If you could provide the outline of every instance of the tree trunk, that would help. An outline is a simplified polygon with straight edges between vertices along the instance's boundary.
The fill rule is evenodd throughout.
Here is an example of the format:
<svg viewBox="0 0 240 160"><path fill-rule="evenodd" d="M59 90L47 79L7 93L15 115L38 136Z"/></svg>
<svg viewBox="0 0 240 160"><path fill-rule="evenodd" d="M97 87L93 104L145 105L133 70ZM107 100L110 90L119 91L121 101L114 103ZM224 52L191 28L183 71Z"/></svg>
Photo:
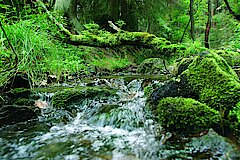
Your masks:
<svg viewBox="0 0 240 160"><path fill-rule="evenodd" d="M212 10L212 17L217 13L217 9L219 6L219 0L214 0L214 6ZM212 27L215 28L216 28L217 23L213 20L215 19L213 17L212 23Z"/></svg>
<svg viewBox="0 0 240 160"><path fill-rule="evenodd" d="M205 36L205 47L209 49L210 47L209 41L209 37L212 21L212 13L211 4L211 0L208 0L207 4L208 2L208 20L206 25Z"/></svg>
<svg viewBox="0 0 240 160"><path fill-rule="evenodd" d="M56 0L54 8L56 9L54 10L59 10L61 11L68 16L75 30L76 30L79 34L82 29L83 31L83 26L79 21L77 17L77 4L78 0Z"/></svg>
<svg viewBox="0 0 240 160"><path fill-rule="evenodd" d="M134 6L136 6L131 3L133 3L132 1L129 5L127 0L120 0L121 4L120 2L121 12L121 18L124 22L125 20L126 26L122 28L125 30L132 31L137 31L138 29L138 22L134 12Z"/></svg>
<svg viewBox="0 0 240 160"><path fill-rule="evenodd" d="M119 19L120 12L119 7L119 0L110 0L109 3L109 14L114 21L120 20Z"/></svg>
<svg viewBox="0 0 240 160"><path fill-rule="evenodd" d="M195 39L194 26L194 13L193 8L194 0L190 0L190 15L191 27L190 34L191 32L191 37L194 42Z"/></svg>

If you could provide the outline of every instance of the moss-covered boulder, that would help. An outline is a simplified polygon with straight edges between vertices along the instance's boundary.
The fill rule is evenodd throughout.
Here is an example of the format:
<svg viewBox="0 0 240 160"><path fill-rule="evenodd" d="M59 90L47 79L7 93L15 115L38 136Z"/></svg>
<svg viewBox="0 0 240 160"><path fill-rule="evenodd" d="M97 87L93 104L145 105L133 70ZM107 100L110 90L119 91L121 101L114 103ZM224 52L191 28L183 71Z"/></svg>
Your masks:
<svg viewBox="0 0 240 160"><path fill-rule="evenodd" d="M222 50L218 50L214 52L216 53L225 59L226 61L231 67L238 66L240 65L240 54L239 52L227 51Z"/></svg>
<svg viewBox="0 0 240 160"><path fill-rule="evenodd" d="M53 106L59 108L64 107L71 104L78 103L87 98L94 99L92 98L99 97L103 97L116 96L116 91L112 89L100 87L77 87L75 88L70 88L64 89L58 92L56 92L52 98L52 102Z"/></svg>
<svg viewBox="0 0 240 160"><path fill-rule="evenodd" d="M209 106L219 111L221 110L223 114L228 112L239 102L240 98L240 85L239 80L237 74L233 70L222 57L214 53L208 54L203 57L198 56L188 67L188 69L184 71L181 75L181 81L191 87L195 93L199 95L199 101L205 103Z"/></svg>
<svg viewBox="0 0 240 160"><path fill-rule="evenodd" d="M173 132L181 133L186 134L192 134L200 132L206 130L210 128L219 121L219 112L213 109L212 109L206 105L199 102L193 99L189 98L175 98L169 97L163 99L159 101L157 113L157 116L160 124L167 130Z"/></svg>
<svg viewBox="0 0 240 160"><path fill-rule="evenodd" d="M240 101L233 110L231 110L228 116L230 123L229 125L235 136L237 136L237 137L240 143Z"/></svg>
<svg viewBox="0 0 240 160"><path fill-rule="evenodd" d="M193 62L194 58L194 57L190 58L184 58L180 60L182 61L178 62L177 62L174 72L174 73L177 77L179 75L188 68L189 65Z"/></svg>
<svg viewBox="0 0 240 160"><path fill-rule="evenodd" d="M176 79L171 79L171 80L166 82L159 86L158 86L151 91L147 91L149 96L147 98L147 102L148 106L153 113L155 113L158 107L159 100L169 97L178 97L191 98L198 99L198 95L193 92L192 89L182 83ZM149 88L145 88L146 91Z"/></svg>
<svg viewBox="0 0 240 160"><path fill-rule="evenodd" d="M163 60L160 58L149 58L145 60L144 60L139 66L137 70L138 73L143 74L159 74L161 73L163 68L164 68Z"/></svg>

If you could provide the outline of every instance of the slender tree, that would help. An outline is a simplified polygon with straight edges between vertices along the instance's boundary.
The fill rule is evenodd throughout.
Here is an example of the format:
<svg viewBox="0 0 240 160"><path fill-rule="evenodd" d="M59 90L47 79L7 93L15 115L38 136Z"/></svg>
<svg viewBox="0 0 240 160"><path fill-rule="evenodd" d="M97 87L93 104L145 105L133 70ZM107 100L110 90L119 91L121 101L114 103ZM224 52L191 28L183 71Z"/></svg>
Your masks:
<svg viewBox="0 0 240 160"><path fill-rule="evenodd" d="M210 32L212 21L212 13L211 0L208 0L207 4L208 2L208 19L206 24L205 35L205 46L206 48L210 48L209 39Z"/></svg>
<svg viewBox="0 0 240 160"><path fill-rule="evenodd" d="M194 41L195 39L195 34L194 31L195 33L194 26L194 12L193 8L194 0L190 0L190 15L191 29L190 31L192 40Z"/></svg>
<svg viewBox="0 0 240 160"><path fill-rule="evenodd" d="M113 19L115 21L119 20L120 13L119 4L120 3L119 0L109 0L109 13L110 15Z"/></svg>

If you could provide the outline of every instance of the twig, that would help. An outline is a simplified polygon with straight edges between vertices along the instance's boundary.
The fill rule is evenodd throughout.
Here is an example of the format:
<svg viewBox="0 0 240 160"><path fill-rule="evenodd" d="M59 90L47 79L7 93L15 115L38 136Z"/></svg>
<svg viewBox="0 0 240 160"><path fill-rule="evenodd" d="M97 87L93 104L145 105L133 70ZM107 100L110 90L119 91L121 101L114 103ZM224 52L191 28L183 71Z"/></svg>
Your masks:
<svg viewBox="0 0 240 160"><path fill-rule="evenodd" d="M1 21L0 22L0 28L2 29L3 33L4 34L11 49L15 56L15 65L11 68L9 68L1 72L5 72L10 70L14 68L18 65L18 56L11 43L5 31Z"/></svg>
<svg viewBox="0 0 240 160"><path fill-rule="evenodd" d="M119 32L120 31L122 30L116 26L112 21L108 21L110 27L111 27L115 30Z"/></svg>

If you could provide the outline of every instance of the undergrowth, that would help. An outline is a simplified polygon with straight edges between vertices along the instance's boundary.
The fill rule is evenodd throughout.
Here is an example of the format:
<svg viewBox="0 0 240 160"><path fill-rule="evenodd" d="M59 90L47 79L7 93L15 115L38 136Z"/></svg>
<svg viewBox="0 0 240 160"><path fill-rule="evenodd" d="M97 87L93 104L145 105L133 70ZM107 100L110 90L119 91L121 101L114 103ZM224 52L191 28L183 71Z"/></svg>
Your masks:
<svg viewBox="0 0 240 160"><path fill-rule="evenodd" d="M4 29L16 53L16 54L13 53L2 30L0 30L0 87L6 84L7 81L18 72L26 73L33 82L33 85L46 79L46 74L56 75L58 78L63 75L75 73L83 73L88 74L88 72L92 70L91 67L97 67L101 69L106 69L110 71L123 67L131 63L125 58L122 59L115 56L108 59L103 55L99 57L100 54L106 54L99 49L94 47L80 46L75 46L62 41L66 38L59 30L59 28L48 19L48 15L44 13L38 8L38 13L32 14L25 17L18 18L17 16L15 20L7 20L12 14L12 12L5 14L0 13L0 15ZM65 24L66 20L60 16L55 16L59 23ZM8 6L4 6L8 11ZM17 56L18 62L15 61ZM91 32L94 29L90 28ZM29 7L27 10L31 10Z"/></svg>
<svg viewBox="0 0 240 160"><path fill-rule="evenodd" d="M2 62L0 67L2 72L1 73L0 83L4 84L11 75L17 72L22 72L27 73L34 82L44 79L45 73L47 72L51 74L60 75L64 72L70 72L68 73L78 72L87 68L84 63L83 56L88 53L88 51L82 50L75 46L69 45L65 43L58 40L56 40L60 38L57 36L63 36L59 32L57 27L49 21L46 14L38 14L30 19L26 20L21 20L13 24L9 23L5 23L4 26L7 35L14 48L15 52L17 53L18 61L17 67L9 71L5 72L3 71L7 70L6 65L10 63L15 63L13 54L2 31L0 31L0 50ZM13 66L14 64L9 65Z"/></svg>

